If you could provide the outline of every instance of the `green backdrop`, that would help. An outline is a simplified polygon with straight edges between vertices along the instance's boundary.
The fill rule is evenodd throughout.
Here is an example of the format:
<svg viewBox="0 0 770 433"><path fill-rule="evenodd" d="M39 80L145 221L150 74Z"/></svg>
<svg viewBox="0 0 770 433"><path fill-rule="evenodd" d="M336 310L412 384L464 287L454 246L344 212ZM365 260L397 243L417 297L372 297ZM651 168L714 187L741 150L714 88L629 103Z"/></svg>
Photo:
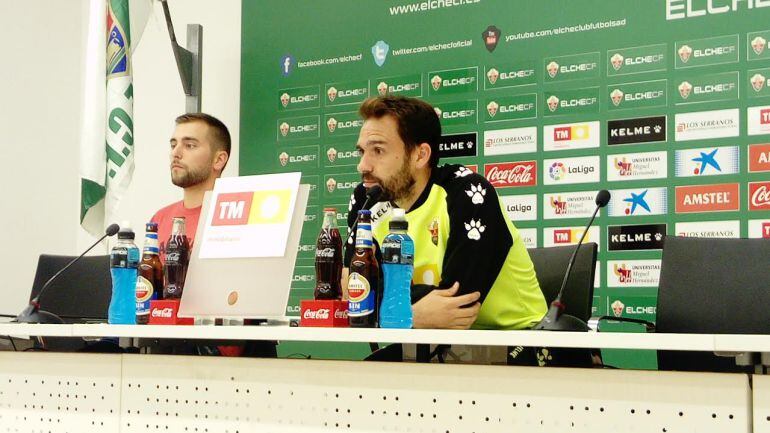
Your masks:
<svg viewBox="0 0 770 433"><path fill-rule="evenodd" d="M711 0L600 0L555 1L465 0L425 1L262 0L242 2L242 41L240 175L300 170L312 189L287 313L297 316L299 299L312 297L314 245L324 206L336 206L341 227L345 226L348 197L357 182L355 143L362 122L356 113L359 102L382 91L420 97L440 108L445 136L444 161L473 166L496 182L514 221L532 247L575 242L596 191L603 187L614 193L610 209L601 213L589 237L600 244L594 312L654 320L660 253L659 233L707 236L770 237L770 204L767 143L770 132L770 51L770 10L761 2ZM339 347L282 345L281 354L313 352L321 356L340 356ZM630 366L650 366L651 356L615 356L620 352L607 352L608 361ZM350 345L343 356L361 356L369 348Z"/></svg>

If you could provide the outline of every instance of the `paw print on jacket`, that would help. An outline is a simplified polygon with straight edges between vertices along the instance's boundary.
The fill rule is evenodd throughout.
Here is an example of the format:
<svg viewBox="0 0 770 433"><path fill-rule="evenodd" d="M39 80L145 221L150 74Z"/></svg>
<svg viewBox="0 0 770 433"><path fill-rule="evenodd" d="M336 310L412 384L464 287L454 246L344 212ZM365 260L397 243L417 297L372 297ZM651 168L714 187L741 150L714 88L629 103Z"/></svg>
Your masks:
<svg viewBox="0 0 770 433"><path fill-rule="evenodd" d="M536 355L537 361L539 366L542 367L547 365L549 360L550 361L554 359L553 358L548 348L537 349Z"/></svg>
<svg viewBox="0 0 770 433"><path fill-rule="evenodd" d="M467 176L473 173L471 170L466 167L462 166L455 173L456 177L459 178Z"/></svg>
<svg viewBox="0 0 770 433"><path fill-rule="evenodd" d="M486 195L486 189L481 186L483 185L480 184L476 185L471 185L470 190L465 190L466 194L470 197L473 204L483 204L484 200L484 196Z"/></svg>
<svg viewBox="0 0 770 433"><path fill-rule="evenodd" d="M468 233L467 234L468 238L472 240L481 240L481 233L483 233L485 229L485 226L481 225L481 220L476 221L471 219L469 223L465 223L464 226Z"/></svg>

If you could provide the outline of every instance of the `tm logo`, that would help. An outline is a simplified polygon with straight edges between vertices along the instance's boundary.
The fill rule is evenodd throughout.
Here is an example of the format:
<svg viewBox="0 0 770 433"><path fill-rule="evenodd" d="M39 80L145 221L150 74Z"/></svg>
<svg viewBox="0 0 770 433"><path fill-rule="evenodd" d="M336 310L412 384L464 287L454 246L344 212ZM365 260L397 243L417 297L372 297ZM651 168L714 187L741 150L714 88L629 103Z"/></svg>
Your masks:
<svg viewBox="0 0 770 433"><path fill-rule="evenodd" d="M294 58L290 55L286 55L281 58L280 63L281 72L283 76L289 76L292 71L294 62Z"/></svg>
<svg viewBox="0 0 770 433"><path fill-rule="evenodd" d="M389 52L389 46L385 41L380 40L373 46L371 50L373 57L374 61L379 67L383 66L386 60L387 56Z"/></svg>

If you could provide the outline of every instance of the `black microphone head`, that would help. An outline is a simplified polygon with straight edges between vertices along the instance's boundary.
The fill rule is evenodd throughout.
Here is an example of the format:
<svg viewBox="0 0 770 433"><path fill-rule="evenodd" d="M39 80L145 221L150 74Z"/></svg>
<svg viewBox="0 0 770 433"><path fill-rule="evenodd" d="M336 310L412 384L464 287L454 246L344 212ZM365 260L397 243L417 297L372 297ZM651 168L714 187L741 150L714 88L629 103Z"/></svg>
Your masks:
<svg viewBox="0 0 770 433"><path fill-rule="evenodd" d="M368 201L372 202L376 202L379 199L383 192L382 188L378 185L375 185L368 189L366 194Z"/></svg>
<svg viewBox="0 0 770 433"><path fill-rule="evenodd" d="M610 201L611 195L609 191L607 190L600 190L597 195L595 201L595 202L598 207L605 207L608 203Z"/></svg>
<svg viewBox="0 0 770 433"><path fill-rule="evenodd" d="M120 226L118 224L114 223L110 225L105 229L105 234L108 236L114 236L120 230Z"/></svg>

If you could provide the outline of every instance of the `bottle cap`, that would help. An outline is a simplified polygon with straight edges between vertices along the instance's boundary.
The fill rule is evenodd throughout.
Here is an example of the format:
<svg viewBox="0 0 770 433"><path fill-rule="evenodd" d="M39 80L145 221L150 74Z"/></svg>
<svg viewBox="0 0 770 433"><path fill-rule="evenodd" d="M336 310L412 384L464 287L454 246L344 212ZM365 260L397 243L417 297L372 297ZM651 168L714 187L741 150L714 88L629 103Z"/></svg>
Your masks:
<svg viewBox="0 0 770 433"><path fill-rule="evenodd" d="M155 222L147 222L146 225L145 231L148 232L157 232L158 228L158 224Z"/></svg>
<svg viewBox="0 0 770 433"><path fill-rule="evenodd" d="M336 215L337 209L334 207L326 207L323 209L324 213L330 212L334 212Z"/></svg>
<svg viewBox="0 0 770 433"><path fill-rule="evenodd" d="M118 239L128 239L132 240L135 239L135 235L133 231L130 227L123 226L118 233Z"/></svg>
<svg viewBox="0 0 770 433"><path fill-rule="evenodd" d="M401 208L392 208L392 217L389 223L389 230L408 230L408 223L405 218L405 210Z"/></svg>

